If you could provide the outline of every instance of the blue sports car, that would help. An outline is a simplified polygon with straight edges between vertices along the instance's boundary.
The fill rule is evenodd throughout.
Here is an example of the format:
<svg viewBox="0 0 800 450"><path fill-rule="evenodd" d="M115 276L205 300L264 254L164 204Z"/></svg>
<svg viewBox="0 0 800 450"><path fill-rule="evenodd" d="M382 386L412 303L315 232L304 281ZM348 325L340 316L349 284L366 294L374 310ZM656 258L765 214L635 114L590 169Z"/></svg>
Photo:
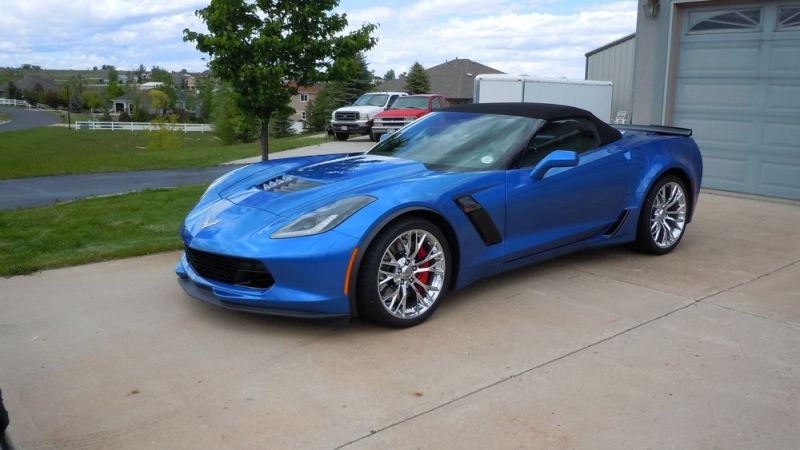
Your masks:
<svg viewBox="0 0 800 450"><path fill-rule="evenodd" d="M185 220L181 231L186 250L175 270L187 294L215 305L242 311L313 318L362 316L395 327L415 326L432 315L450 290L459 289L486 276L586 248L631 243L647 253L664 254L678 246L697 203L703 164L690 130L656 126L615 129L584 110L559 105L522 103L462 105L432 113L389 136L364 154L321 155L274 160L240 168L214 181Z"/></svg>

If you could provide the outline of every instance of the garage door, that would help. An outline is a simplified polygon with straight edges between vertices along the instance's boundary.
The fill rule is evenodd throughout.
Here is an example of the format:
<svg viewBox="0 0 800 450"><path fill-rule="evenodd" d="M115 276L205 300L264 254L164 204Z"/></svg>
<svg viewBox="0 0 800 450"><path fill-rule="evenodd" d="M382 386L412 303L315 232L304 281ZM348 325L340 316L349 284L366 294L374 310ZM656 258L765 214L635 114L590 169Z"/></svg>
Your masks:
<svg viewBox="0 0 800 450"><path fill-rule="evenodd" d="M683 14L676 85L674 125L693 129L705 162L704 187L790 198L800 199L800 1L790 2L764 2L748 6L686 9Z"/></svg>

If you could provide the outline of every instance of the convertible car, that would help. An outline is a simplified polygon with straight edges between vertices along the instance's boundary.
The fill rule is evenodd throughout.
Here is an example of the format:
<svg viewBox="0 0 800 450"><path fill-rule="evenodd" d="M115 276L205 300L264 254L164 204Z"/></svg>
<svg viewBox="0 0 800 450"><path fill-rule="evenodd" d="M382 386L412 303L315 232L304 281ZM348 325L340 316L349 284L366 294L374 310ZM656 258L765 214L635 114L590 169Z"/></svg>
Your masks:
<svg viewBox="0 0 800 450"><path fill-rule="evenodd" d="M186 251L175 268L180 283L189 295L222 307L258 313L315 318L362 316L396 328L416 325L431 316L451 290L460 289L484 277L582 249L627 243L653 254L667 254L679 244L697 204L703 164L690 130L658 126L614 128L583 110L559 105L524 103L462 105L432 113L385 138L365 153L326 155L279 159L239 168L213 182L180 228Z"/></svg>

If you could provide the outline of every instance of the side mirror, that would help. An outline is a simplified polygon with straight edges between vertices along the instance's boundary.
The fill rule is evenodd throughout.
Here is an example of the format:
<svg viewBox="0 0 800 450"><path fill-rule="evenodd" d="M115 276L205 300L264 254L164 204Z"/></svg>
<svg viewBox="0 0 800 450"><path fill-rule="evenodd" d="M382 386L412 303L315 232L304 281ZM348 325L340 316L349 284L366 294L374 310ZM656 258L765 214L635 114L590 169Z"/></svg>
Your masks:
<svg viewBox="0 0 800 450"><path fill-rule="evenodd" d="M555 150L543 158L534 168L531 173L531 177L536 180L541 180L550 169L560 167L573 167L578 165L579 159L578 155L575 151L567 150Z"/></svg>

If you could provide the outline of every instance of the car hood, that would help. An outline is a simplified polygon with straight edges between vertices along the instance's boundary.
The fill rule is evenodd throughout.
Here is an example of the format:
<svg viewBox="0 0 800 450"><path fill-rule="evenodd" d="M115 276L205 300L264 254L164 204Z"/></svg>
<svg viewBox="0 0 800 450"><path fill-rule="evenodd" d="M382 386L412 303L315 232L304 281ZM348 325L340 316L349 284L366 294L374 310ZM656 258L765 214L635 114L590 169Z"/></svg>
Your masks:
<svg viewBox="0 0 800 450"><path fill-rule="evenodd" d="M428 113L428 110L408 108L409 109L392 109L384 111L377 115L376 118L403 117L413 117L417 118L422 116Z"/></svg>
<svg viewBox="0 0 800 450"><path fill-rule="evenodd" d="M435 174L420 162L389 157L369 155L336 155L324 160L319 157L296 158L293 164L283 163L272 166L272 170L253 171L236 182L230 183L219 191L219 196L236 204L262 210L281 216L285 216L305 212L348 195L367 195L387 185L394 185L414 179Z"/></svg>

